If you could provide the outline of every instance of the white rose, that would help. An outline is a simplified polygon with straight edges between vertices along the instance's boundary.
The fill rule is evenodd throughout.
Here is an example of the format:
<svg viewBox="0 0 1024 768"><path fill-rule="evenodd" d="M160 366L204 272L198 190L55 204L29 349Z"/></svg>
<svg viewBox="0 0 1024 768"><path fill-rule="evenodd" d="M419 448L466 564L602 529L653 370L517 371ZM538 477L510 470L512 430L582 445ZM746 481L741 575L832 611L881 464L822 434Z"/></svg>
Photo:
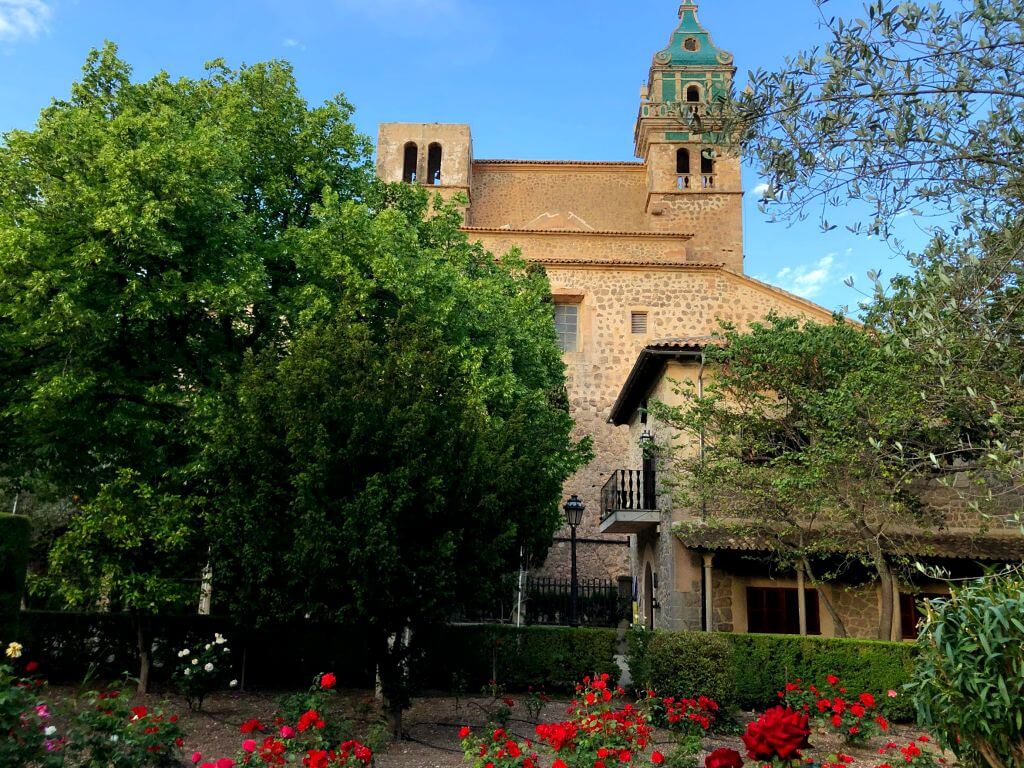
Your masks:
<svg viewBox="0 0 1024 768"><path fill-rule="evenodd" d="M191 664L194 665L198 665L199 661L198 658L194 658L191 660Z"/></svg>
<svg viewBox="0 0 1024 768"><path fill-rule="evenodd" d="M54 735L57 731L56 727L51 725L52 726L47 726L44 730L44 734L46 737L50 737Z"/></svg>
<svg viewBox="0 0 1024 768"><path fill-rule="evenodd" d="M183 657L181 658L187 657L190 653L190 649L186 648L187 649L183 649L179 654L179 657Z"/></svg>
<svg viewBox="0 0 1024 768"><path fill-rule="evenodd" d="M214 666L212 663L208 663L204 666L204 670L209 673L213 671L214 670Z"/></svg>
<svg viewBox="0 0 1024 768"><path fill-rule="evenodd" d="M205 646L205 650L209 651L211 648L212 647L211 644L206 644Z"/></svg>
<svg viewBox="0 0 1024 768"><path fill-rule="evenodd" d="M191 670L187 668L185 668L183 673L185 676L189 676Z"/></svg>
<svg viewBox="0 0 1024 768"><path fill-rule="evenodd" d="M110 737L110 741L115 742L119 741L119 739L118 735L111 735Z"/></svg>
<svg viewBox="0 0 1024 768"><path fill-rule="evenodd" d="M229 688L234 688L238 686L238 681L236 680L231 680L229 684Z"/></svg>

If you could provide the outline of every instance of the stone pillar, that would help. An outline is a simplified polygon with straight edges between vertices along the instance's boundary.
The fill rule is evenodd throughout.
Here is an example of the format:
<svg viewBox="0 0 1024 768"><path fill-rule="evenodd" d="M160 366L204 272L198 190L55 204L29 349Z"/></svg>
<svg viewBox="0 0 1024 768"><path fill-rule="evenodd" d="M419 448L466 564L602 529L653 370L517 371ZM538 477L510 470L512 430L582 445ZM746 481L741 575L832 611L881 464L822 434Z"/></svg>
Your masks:
<svg viewBox="0 0 1024 768"><path fill-rule="evenodd" d="M808 632L807 610L805 586L805 574L802 566L798 566L797 571L798 604L799 620L799 628L801 636L807 636Z"/></svg>
<svg viewBox="0 0 1024 768"><path fill-rule="evenodd" d="M705 614L705 632L714 632L713 582L713 566L714 553L703 553L703 561L705 592L704 608Z"/></svg>

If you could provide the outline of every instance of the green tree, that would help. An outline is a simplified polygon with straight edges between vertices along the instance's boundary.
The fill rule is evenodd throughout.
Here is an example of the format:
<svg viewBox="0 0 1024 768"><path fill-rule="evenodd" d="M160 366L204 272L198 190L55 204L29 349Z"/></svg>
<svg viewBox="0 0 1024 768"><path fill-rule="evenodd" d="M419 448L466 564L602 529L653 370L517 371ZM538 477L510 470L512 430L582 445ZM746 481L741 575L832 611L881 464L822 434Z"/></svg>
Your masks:
<svg viewBox="0 0 1024 768"><path fill-rule="evenodd" d="M847 553L873 571L882 592L878 637L890 640L893 626L893 589L901 562L913 553L913 533L937 523L936 512L920 504L916 482L933 470L932 457L948 438L943 428L923 422L910 359L891 359L881 339L839 318L827 325L773 316L743 332L725 325L721 345L707 349L708 382L702 393L689 386L678 387L685 403L676 407L654 404L655 415L685 435L698 438L706 448L697 455L679 449L670 464L684 504L707 511L701 526L752 535L764 541L783 563L805 571L842 633L844 627L821 584L831 573L822 573L816 563Z"/></svg>
<svg viewBox="0 0 1024 768"><path fill-rule="evenodd" d="M763 206L775 218L788 221L818 214L826 231L843 222L854 232L891 238L896 218L909 216L934 234L925 253L908 255L914 272L885 284L878 273L869 274L874 287L865 318L869 326L883 334L891 355L920 362L918 396L927 404L928 420L960 420L959 460L989 490L981 494L1005 505L1024 488L1024 388L1019 373L1024 311L1020 290L1024 269L1024 220L1020 214L1024 188L1024 38L1022 0L947 1L930 3L876 0L865 3L861 18L846 20L828 16L828 0L816 0L830 37L823 46L791 56L778 70L752 72L750 88L725 109L731 129L769 184Z"/></svg>
<svg viewBox="0 0 1024 768"><path fill-rule="evenodd" d="M232 71L220 63L211 64L206 78L173 81L163 73L144 83L131 83L129 68L110 45L90 55L69 99L56 101L42 112L35 130L5 133L0 150L0 401L5 436L3 457L7 478L42 477L89 498L124 467L155 479L190 453L183 423L195 402L241 364L243 351L280 343L313 275L300 275L289 241L291 233L310 225L312 207L328 188L348 198L363 194L369 181L368 144L349 123L351 108L341 97L311 110L300 97L288 64L274 62Z"/></svg>
<svg viewBox="0 0 1024 768"><path fill-rule="evenodd" d="M138 84L110 44L91 53L69 98L52 102L31 131L10 131L0 143L0 381L0 472L18 491L44 489L63 499L78 497L65 539L52 552L52 567L68 602L79 605L113 604L141 615L189 597L168 583L197 578L208 553L196 540L201 503L193 476L213 398L227 376L241 369L247 352L282 346L300 327L312 292L324 283L294 246L297 234L314 224L313 208L328 191L351 200L365 195L372 181L368 141L352 128L350 105L340 96L312 109L299 94L289 65L277 61L234 70L214 61L203 78L172 80L165 72Z"/></svg>
<svg viewBox="0 0 1024 768"><path fill-rule="evenodd" d="M911 685L914 695L919 723L940 738L962 764L995 768L1021 768L1024 764L1024 624L1020 618L1024 610L1024 574L1017 568L954 587L950 599L927 601L925 609L925 622L918 642L919 658Z"/></svg>
<svg viewBox="0 0 1024 768"><path fill-rule="evenodd" d="M830 37L824 46L789 57L778 70L753 72L750 86L732 106L733 129L770 184L766 196L772 212L785 220L821 211L826 229L834 226L826 219L851 198L868 205L874 214L866 221L848 223L856 230L888 236L895 217L905 213L951 215L954 223L970 228L1017 216L1024 182L1024 86L1024 33L1019 22L1024 13L1024 0L950 1L929 3L877 0L865 2L863 17L849 21L828 16L828 0L816 0Z"/></svg>
<svg viewBox="0 0 1024 768"><path fill-rule="evenodd" d="M330 196L316 212L318 224L295 243L341 289L336 296L322 295L316 315L288 347L257 353L227 392L209 451L210 523L215 578L233 613L251 622L272 617L342 621L369 634L396 735L410 694L406 671L422 628L448 619L456 607L486 604L498 584L516 567L519 549L544 554L558 525L562 482L589 457L589 444L572 441L562 363L553 328L549 285L545 275L513 254L497 259L458 231L462 219L452 206L440 206L424 219L424 193L402 186L383 189L369 208Z"/></svg>
<svg viewBox="0 0 1024 768"><path fill-rule="evenodd" d="M112 44L91 52L69 98L52 101L33 130L7 132L0 143L0 430L0 473L15 488L75 500L67 534L51 552L51 573L69 605L116 607L143 615L195 600L207 549L200 539L202 502L194 477L212 401L227 376L242 369L247 351L284 345L300 327L310 291L323 282L294 249L296 234L314 223L312 209L329 191L350 200L364 196L372 183L369 142L351 127L351 106L340 96L312 109L299 94L290 66L278 60L234 71L215 60L202 78L173 80L164 73L138 84ZM144 686L148 642L139 634Z"/></svg>

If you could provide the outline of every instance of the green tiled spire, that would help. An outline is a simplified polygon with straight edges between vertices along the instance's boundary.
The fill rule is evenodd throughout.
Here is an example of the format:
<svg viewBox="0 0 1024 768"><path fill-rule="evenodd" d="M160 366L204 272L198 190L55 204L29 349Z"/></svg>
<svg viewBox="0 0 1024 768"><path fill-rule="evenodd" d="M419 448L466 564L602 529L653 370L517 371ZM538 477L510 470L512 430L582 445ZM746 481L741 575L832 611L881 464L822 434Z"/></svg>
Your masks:
<svg viewBox="0 0 1024 768"><path fill-rule="evenodd" d="M732 54L716 47L708 31L700 24L697 13L698 5L690 0L685 0L679 10L680 24L672 35L668 46L654 56L655 64L661 66L700 67L731 65L733 61Z"/></svg>

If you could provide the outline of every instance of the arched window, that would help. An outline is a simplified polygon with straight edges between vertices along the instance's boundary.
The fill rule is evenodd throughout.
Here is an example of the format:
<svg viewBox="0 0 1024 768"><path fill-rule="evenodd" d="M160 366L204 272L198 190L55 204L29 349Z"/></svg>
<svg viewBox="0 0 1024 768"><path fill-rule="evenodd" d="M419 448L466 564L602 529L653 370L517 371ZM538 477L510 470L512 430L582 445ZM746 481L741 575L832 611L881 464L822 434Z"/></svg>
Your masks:
<svg viewBox="0 0 1024 768"><path fill-rule="evenodd" d="M701 152L701 174L714 174L715 170L714 150L706 149Z"/></svg>
<svg viewBox="0 0 1024 768"><path fill-rule="evenodd" d="M440 144L436 143L431 143L428 150L428 183L432 185L441 185L442 152L442 148Z"/></svg>
<svg viewBox="0 0 1024 768"><path fill-rule="evenodd" d="M689 85L686 90L686 103L699 103L701 100L701 88L696 85Z"/></svg>
<svg viewBox="0 0 1024 768"><path fill-rule="evenodd" d="M701 153L701 175L702 187L707 189L715 187L715 154L713 149L704 149Z"/></svg>
<svg viewBox="0 0 1024 768"><path fill-rule="evenodd" d="M418 155L418 146L413 142L409 142L405 145L404 152L403 181L407 183L414 183L417 179Z"/></svg>
<svg viewBox="0 0 1024 768"><path fill-rule="evenodd" d="M686 175L690 173L690 156L689 151L685 148L681 148L677 150L676 157L677 174Z"/></svg>

